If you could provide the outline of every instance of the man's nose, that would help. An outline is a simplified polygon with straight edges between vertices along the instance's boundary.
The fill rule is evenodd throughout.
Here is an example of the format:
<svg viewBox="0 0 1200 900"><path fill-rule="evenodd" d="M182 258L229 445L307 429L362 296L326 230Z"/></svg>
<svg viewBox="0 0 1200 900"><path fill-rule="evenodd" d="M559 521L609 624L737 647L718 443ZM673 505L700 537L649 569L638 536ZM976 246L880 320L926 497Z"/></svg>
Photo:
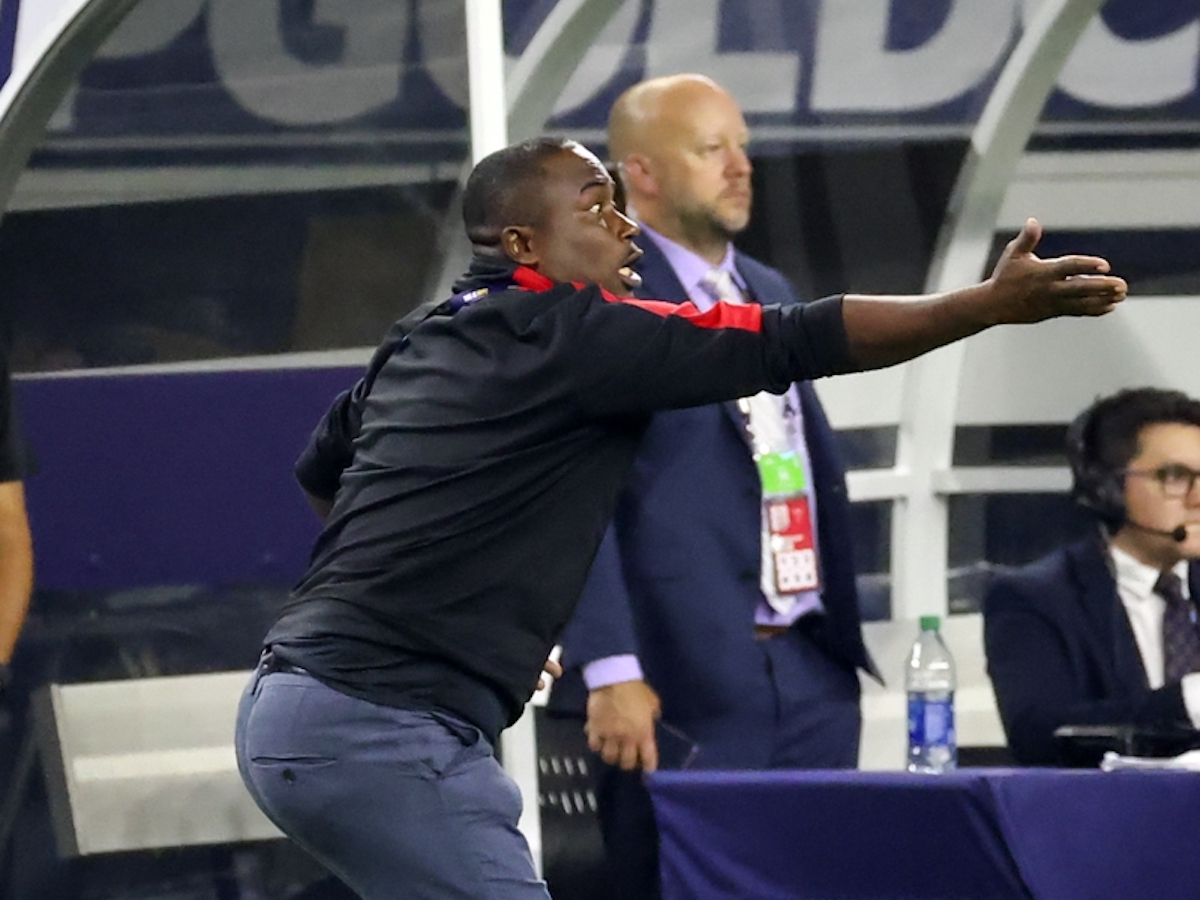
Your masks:
<svg viewBox="0 0 1200 900"><path fill-rule="evenodd" d="M752 164L749 156L745 148L740 146L735 146L728 152L727 161L727 171L732 175L736 176L749 175L752 171Z"/></svg>
<svg viewBox="0 0 1200 900"><path fill-rule="evenodd" d="M1184 496L1186 503L1190 506L1200 506L1200 472L1193 473L1186 492Z"/></svg>
<svg viewBox="0 0 1200 900"><path fill-rule="evenodd" d="M623 239L632 238L640 233L640 226L634 221L619 210L614 209L613 212L616 218L616 223L617 227L613 229L616 234Z"/></svg>

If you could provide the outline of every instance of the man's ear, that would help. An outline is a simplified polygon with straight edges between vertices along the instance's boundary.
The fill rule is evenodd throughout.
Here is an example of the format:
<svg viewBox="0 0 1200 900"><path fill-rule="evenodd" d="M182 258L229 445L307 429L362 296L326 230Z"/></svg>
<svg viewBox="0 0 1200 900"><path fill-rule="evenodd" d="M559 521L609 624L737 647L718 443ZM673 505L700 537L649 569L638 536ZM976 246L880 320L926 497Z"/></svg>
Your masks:
<svg viewBox="0 0 1200 900"><path fill-rule="evenodd" d="M540 256L533 248L533 230L530 226L516 225L504 227L501 233L500 243L503 253L512 261L524 266L535 267L540 260Z"/></svg>
<svg viewBox="0 0 1200 900"><path fill-rule="evenodd" d="M657 194L659 187L652 160L644 154L630 154L622 161L621 168L623 176L632 190L644 196L653 196Z"/></svg>

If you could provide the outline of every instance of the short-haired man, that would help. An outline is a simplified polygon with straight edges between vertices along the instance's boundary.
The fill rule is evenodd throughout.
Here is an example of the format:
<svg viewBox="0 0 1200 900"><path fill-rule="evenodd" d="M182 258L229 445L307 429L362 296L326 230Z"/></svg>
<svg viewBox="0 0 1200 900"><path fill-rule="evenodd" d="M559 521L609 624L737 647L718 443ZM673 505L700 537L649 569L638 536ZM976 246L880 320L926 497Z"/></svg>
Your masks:
<svg viewBox="0 0 1200 900"><path fill-rule="evenodd" d="M499 732L518 718L575 603L652 410L730 399L805 378L895 363L998 323L1108 312L1127 288L1095 257L1040 260L1032 253L1040 232L1033 221L1008 247L992 277L977 286L923 298L834 297L802 308L686 307L622 298L631 283L637 226L614 207L614 182L596 157L574 142L541 138L499 151L477 164L463 192L464 219L476 256L452 298L399 323L375 355L361 383L336 401L297 467L300 484L329 512L307 571L264 641L264 654L239 708L236 747L243 778L265 813L366 900L414 897L547 898L517 827L521 799L491 752Z"/></svg>
<svg viewBox="0 0 1200 900"><path fill-rule="evenodd" d="M1095 534L1054 552L1028 567L997 577L989 587L984 604L986 655L1011 754L1021 763L1046 765L1058 761L1053 731L1062 725L1200 726L1200 635L1197 631L1195 601L1200 595L1200 453L1200 402L1176 391L1145 388L1125 390L1097 401L1074 421L1068 431L1068 454L1073 476L1073 497L1099 523Z"/></svg>

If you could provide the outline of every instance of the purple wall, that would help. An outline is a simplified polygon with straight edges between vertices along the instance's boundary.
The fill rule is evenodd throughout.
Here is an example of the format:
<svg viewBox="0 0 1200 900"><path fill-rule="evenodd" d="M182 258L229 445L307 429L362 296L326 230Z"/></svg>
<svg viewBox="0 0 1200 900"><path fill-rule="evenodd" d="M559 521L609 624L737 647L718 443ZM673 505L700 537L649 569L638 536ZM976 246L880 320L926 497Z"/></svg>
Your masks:
<svg viewBox="0 0 1200 900"><path fill-rule="evenodd" d="M38 587L45 589L123 588L154 584L292 583L301 573L319 525L292 476L292 464L333 397L356 380L362 368L242 371L22 380L16 383L20 415L40 468L27 482L29 513L34 534Z"/></svg>

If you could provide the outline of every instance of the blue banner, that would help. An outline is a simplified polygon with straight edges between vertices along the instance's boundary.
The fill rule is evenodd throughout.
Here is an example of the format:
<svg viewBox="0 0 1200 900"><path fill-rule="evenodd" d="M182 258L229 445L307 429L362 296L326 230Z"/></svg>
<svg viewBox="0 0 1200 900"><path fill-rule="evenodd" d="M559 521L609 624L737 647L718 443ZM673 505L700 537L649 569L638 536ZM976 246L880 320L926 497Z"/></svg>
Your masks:
<svg viewBox="0 0 1200 900"><path fill-rule="evenodd" d="M282 147L306 160L372 153L383 159L431 159L464 152L467 94L463 2L453 0L143 0L109 38L50 124L51 147L63 152L184 150L204 154L278 157ZM548 127L597 141L612 101L623 88L645 76L686 70L706 72L730 88L742 104L759 140L807 141L905 139L966 134L1036 3L1025 0L627 0L582 56L578 70L565 86ZM1041 128L1090 134L1116 130L1191 130L1200 118L1200 0L1111 0L1088 27L1063 70ZM553 0L507 0L504 5L507 52L517 58L553 8ZM0 39L15 8L15 0L0 3Z"/></svg>

